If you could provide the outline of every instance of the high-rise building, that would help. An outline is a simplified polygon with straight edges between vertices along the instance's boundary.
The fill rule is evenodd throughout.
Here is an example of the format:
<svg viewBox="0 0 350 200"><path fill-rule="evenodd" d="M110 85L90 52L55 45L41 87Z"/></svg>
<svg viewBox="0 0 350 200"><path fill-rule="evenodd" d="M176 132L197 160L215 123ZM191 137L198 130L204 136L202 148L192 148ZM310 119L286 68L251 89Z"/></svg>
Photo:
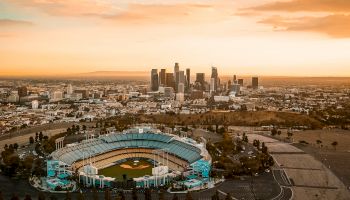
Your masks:
<svg viewBox="0 0 350 200"><path fill-rule="evenodd" d="M238 84L233 84L231 88L231 92L232 92L236 95L240 94L240 85Z"/></svg>
<svg viewBox="0 0 350 200"><path fill-rule="evenodd" d="M19 87L18 90L18 96L20 97L24 97L28 95L27 87L23 86L21 87Z"/></svg>
<svg viewBox="0 0 350 200"><path fill-rule="evenodd" d="M237 82L237 78L235 74L233 77L233 83L236 84Z"/></svg>
<svg viewBox="0 0 350 200"><path fill-rule="evenodd" d="M178 85L177 92L180 93L184 93L185 89L185 84L183 83L179 83Z"/></svg>
<svg viewBox="0 0 350 200"><path fill-rule="evenodd" d="M216 80L215 78L211 78L210 81L210 93L217 91L215 89L216 82L215 84Z"/></svg>
<svg viewBox="0 0 350 200"><path fill-rule="evenodd" d="M196 88L199 90L205 90L205 74L203 73L197 73L196 75L196 79L195 84L196 82Z"/></svg>
<svg viewBox="0 0 350 200"><path fill-rule="evenodd" d="M259 85L258 81L258 77L252 77L252 88L254 89L258 89Z"/></svg>
<svg viewBox="0 0 350 200"><path fill-rule="evenodd" d="M159 75L159 77L160 81L159 79L160 85L165 86L166 84L166 69L161 69Z"/></svg>
<svg viewBox="0 0 350 200"><path fill-rule="evenodd" d="M187 68L186 71L186 80L187 88L190 88L190 80L191 82L190 73L190 68Z"/></svg>
<svg viewBox="0 0 350 200"><path fill-rule="evenodd" d="M177 77L177 73L179 70L179 63L175 63L174 68L174 73L173 77L174 75L174 80L178 79L177 78L176 75Z"/></svg>
<svg viewBox="0 0 350 200"><path fill-rule="evenodd" d="M205 74L203 73L196 73L196 81L194 82L197 82L201 84L203 86L205 83Z"/></svg>
<svg viewBox="0 0 350 200"><path fill-rule="evenodd" d="M70 83L67 87L67 91L66 91L68 95L71 95L73 92L73 88L71 84Z"/></svg>
<svg viewBox="0 0 350 200"><path fill-rule="evenodd" d="M227 84L227 87L230 91L232 84L231 80L230 79Z"/></svg>
<svg viewBox="0 0 350 200"><path fill-rule="evenodd" d="M152 69L151 72L151 90L154 91L158 91L159 85L158 73L158 69Z"/></svg>
<svg viewBox="0 0 350 200"><path fill-rule="evenodd" d="M178 84L181 83L185 83L185 76L184 71L178 71L177 73L177 77L176 81Z"/></svg>
<svg viewBox="0 0 350 200"><path fill-rule="evenodd" d="M173 73L166 73L166 86L168 87L172 87L175 91L175 82L174 78Z"/></svg>
<svg viewBox="0 0 350 200"><path fill-rule="evenodd" d="M218 72L216 67L212 67L212 71L211 78L212 79L214 79L213 84L213 88L214 90L212 91L217 91L219 83L218 76ZM212 80L211 81L210 83L212 83Z"/></svg>
<svg viewBox="0 0 350 200"><path fill-rule="evenodd" d="M243 79L238 79L238 83L242 88L243 86L243 82L244 84Z"/></svg>

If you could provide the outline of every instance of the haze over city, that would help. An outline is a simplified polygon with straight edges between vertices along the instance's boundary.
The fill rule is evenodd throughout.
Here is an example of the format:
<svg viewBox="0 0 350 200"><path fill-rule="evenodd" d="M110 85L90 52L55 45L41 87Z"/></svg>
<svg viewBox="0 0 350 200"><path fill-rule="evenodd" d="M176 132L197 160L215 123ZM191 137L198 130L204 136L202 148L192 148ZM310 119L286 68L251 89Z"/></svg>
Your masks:
<svg viewBox="0 0 350 200"><path fill-rule="evenodd" d="M0 4L0 76L65 75L98 71L147 71L154 67L171 69L174 62L179 62L186 67L190 67L195 71L209 72L211 66L220 67L221 74L227 75L235 73L244 75L293 76L350 76L350 38L350 2L342 0L295 0L283 1L261 0L238 0L234 1L224 0L215 1L207 0L162 0L139 1L127 0L118 1L108 0L69 0L65 1L45 0L2 0Z"/></svg>

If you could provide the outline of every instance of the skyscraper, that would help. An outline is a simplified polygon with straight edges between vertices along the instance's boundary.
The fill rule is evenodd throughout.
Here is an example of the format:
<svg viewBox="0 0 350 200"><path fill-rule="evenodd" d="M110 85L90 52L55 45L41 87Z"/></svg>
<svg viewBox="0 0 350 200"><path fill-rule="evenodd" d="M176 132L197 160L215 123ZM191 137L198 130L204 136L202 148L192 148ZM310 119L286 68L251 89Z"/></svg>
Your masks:
<svg viewBox="0 0 350 200"><path fill-rule="evenodd" d="M177 73L179 70L179 64L177 63L175 63L174 70L174 80L178 79L176 78L177 74Z"/></svg>
<svg viewBox="0 0 350 200"><path fill-rule="evenodd" d="M233 77L233 83L236 84L237 82L237 78L235 74Z"/></svg>
<svg viewBox="0 0 350 200"><path fill-rule="evenodd" d="M166 73L166 86L168 87L172 87L175 91L175 82L174 78L173 73Z"/></svg>
<svg viewBox="0 0 350 200"><path fill-rule="evenodd" d="M244 79L238 79L238 84L242 87L244 83L243 80Z"/></svg>
<svg viewBox="0 0 350 200"><path fill-rule="evenodd" d="M67 87L67 91L66 91L68 95L74 94L73 93L73 88L71 84L70 83Z"/></svg>
<svg viewBox="0 0 350 200"><path fill-rule="evenodd" d="M216 67L212 67L212 71L211 78L214 79L213 82L213 91L217 91L219 83L218 76L218 72ZM211 82L209 83L212 83L212 79Z"/></svg>
<svg viewBox="0 0 350 200"><path fill-rule="evenodd" d="M151 90L154 91L158 91L159 85L158 73L158 69L152 69L151 74Z"/></svg>
<svg viewBox="0 0 350 200"><path fill-rule="evenodd" d="M160 85L161 85L165 86L166 84L166 69L161 69L160 74L159 72Z"/></svg>
<svg viewBox="0 0 350 200"><path fill-rule="evenodd" d="M205 74L203 73L196 73L196 75L195 88L199 90L203 90L202 91L206 89L205 86Z"/></svg>
<svg viewBox="0 0 350 200"><path fill-rule="evenodd" d="M258 89L259 86L258 81L258 77L252 77L252 88L254 89Z"/></svg>
<svg viewBox="0 0 350 200"><path fill-rule="evenodd" d="M186 74L187 88L190 88L190 80L191 82L190 73L190 68L187 68L186 70Z"/></svg>
<svg viewBox="0 0 350 200"><path fill-rule="evenodd" d="M205 74L203 73L196 73L196 82L201 83L199 84L204 85L205 81Z"/></svg>
<svg viewBox="0 0 350 200"><path fill-rule="evenodd" d="M185 84L185 78L184 71L178 71L176 74L176 81L175 79L176 85L176 91L178 90L178 86L180 83Z"/></svg>

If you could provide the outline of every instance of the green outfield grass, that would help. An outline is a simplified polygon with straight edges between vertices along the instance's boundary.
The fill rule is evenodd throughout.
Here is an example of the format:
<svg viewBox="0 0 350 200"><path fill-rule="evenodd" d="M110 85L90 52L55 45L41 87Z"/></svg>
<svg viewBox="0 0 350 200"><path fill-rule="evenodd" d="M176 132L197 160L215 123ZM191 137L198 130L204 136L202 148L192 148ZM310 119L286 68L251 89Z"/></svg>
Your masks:
<svg viewBox="0 0 350 200"><path fill-rule="evenodd" d="M127 179L139 177L141 177L145 175L152 175L152 170L153 164L149 162L146 160L139 160L139 163L135 166L133 160L128 160L124 162L116 165L115 165L99 170L99 175L103 175L107 177L112 177L117 179L118 180L123 180L123 174L127 174Z"/></svg>

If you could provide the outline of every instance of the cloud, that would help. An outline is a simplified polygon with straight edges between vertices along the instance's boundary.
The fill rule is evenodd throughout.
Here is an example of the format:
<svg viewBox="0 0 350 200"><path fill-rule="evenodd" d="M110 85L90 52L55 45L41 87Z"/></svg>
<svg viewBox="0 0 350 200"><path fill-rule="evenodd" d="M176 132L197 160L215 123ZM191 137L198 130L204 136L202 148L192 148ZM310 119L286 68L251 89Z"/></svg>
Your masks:
<svg viewBox="0 0 350 200"><path fill-rule="evenodd" d="M333 14L335 15L330 15L323 17L310 17L292 18L288 18L279 16L275 16L259 21L261 23L268 24L274 26L276 30L293 31L304 31L321 33L326 34L332 37L339 38L346 38L350 37L350 15L342 14Z"/></svg>
<svg viewBox="0 0 350 200"><path fill-rule="evenodd" d="M30 26L35 25L32 22L21 20L4 19L3 19L0 19L0 27L4 27L4 26L8 27L12 26L10 27L25 26Z"/></svg>
<svg viewBox="0 0 350 200"><path fill-rule="evenodd" d="M112 20L116 22L129 23L143 24L156 23L184 23L196 21L201 21L216 20L221 15L213 15L213 12L216 12L212 5L206 4L130 4L126 9L118 14L109 16L104 16L104 18Z"/></svg>
<svg viewBox="0 0 350 200"><path fill-rule="evenodd" d="M9 3L14 4L21 7L27 7L34 8L51 15L64 16L72 16L93 15L99 15L110 14L115 11L116 8L110 1L98 0L44 0L4 0Z"/></svg>
<svg viewBox="0 0 350 200"><path fill-rule="evenodd" d="M261 5L253 7L247 8L248 10L261 11L277 11L296 12L300 11L321 12L350 12L350 0L291 0L289 1L281 1L270 3L268 3Z"/></svg>

